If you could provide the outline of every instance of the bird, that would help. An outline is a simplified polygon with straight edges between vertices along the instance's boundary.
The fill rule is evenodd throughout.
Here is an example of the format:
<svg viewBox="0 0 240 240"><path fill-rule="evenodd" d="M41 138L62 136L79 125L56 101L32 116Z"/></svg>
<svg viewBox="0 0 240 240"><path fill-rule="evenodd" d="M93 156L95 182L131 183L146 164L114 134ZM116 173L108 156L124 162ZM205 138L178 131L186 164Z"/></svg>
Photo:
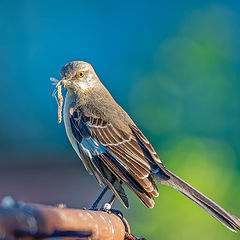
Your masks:
<svg viewBox="0 0 240 240"><path fill-rule="evenodd" d="M56 83L57 87L62 85L67 89L64 103L63 116L66 133L73 148L89 173L94 176L96 180L101 186L105 186L103 190L91 208L95 209L108 189L112 191L113 195L109 203L112 205L115 195L126 208L130 206L123 185L127 186L141 201L147 208L154 208L154 198L158 197L159 193L157 185L166 185L173 188L191 200L230 230L236 232L236 229L240 230L240 219L230 213L190 185L165 167L151 144L127 113L123 109L114 99L109 92L101 82L92 66L88 63L83 61L73 61L63 66L60 72L61 79Z"/></svg>

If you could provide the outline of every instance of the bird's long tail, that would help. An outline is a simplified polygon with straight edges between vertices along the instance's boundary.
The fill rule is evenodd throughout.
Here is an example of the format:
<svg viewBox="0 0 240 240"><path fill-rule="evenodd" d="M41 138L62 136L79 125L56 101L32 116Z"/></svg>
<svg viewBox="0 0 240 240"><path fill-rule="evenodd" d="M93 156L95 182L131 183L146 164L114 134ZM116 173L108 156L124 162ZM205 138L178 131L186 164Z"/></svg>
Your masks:
<svg viewBox="0 0 240 240"><path fill-rule="evenodd" d="M164 171L170 178L167 180L162 182L161 184L168 185L172 187L178 191L191 200L207 212L232 231L236 232L235 227L240 230L240 219L233 215L228 212L214 202L203 194L194 188L177 176L165 168L164 167Z"/></svg>

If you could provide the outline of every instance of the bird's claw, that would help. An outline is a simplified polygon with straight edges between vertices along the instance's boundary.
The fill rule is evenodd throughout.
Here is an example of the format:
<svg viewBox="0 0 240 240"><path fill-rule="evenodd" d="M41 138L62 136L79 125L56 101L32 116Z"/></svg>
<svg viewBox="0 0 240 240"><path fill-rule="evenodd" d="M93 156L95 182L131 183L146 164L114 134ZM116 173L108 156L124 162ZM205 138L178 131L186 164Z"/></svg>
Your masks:
<svg viewBox="0 0 240 240"><path fill-rule="evenodd" d="M123 213L120 211L116 209L112 209L111 206L109 203L105 203L107 204L104 204L104 207L99 209L99 210L110 214L114 214L121 218L123 218ZM110 205L110 209L109 206L109 204Z"/></svg>

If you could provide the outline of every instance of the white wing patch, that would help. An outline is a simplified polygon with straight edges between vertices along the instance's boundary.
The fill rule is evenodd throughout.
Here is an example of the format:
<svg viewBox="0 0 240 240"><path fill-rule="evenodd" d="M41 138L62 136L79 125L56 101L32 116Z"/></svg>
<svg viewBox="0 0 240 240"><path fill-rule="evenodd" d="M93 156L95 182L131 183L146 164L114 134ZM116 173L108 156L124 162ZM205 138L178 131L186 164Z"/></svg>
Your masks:
<svg viewBox="0 0 240 240"><path fill-rule="evenodd" d="M80 144L79 144L85 153L91 158L92 158L92 155L99 155L105 152L106 152L105 147L97 141L91 137L87 139L85 139L83 138Z"/></svg>

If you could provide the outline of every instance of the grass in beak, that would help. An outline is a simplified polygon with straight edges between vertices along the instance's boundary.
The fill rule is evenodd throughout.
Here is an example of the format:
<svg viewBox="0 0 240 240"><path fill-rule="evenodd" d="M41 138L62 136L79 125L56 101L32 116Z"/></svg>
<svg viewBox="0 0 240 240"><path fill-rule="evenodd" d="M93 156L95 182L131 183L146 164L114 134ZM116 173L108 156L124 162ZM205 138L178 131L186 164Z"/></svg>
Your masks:
<svg viewBox="0 0 240 240"><path fill-rule="evenodd" d="M58 123L59 125L62 121L62 112L63 102L63 98L61 90L61 86L63 85L57 83L59 82L58 80L54 78L50 78L50 80L54 82L53 84L57 85L57 87L58 88L54 89L52 96L54 96L58 105Z"/></svg>

